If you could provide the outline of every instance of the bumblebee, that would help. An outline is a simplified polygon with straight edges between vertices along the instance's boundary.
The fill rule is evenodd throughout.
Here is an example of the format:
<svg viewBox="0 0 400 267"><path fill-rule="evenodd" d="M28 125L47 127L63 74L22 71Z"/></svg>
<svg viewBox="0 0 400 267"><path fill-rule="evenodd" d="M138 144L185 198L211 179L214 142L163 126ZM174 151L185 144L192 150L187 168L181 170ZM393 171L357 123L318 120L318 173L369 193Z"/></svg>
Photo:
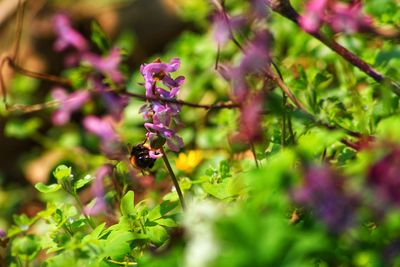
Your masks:
<svg viewBox="0 0 400 267"><path fill-rule="evenodd" d="M150 148L142 144L135 145L137 146L132 147L129 160L132 165L142 170L151 169L154 165L156 159L150 157L149 152L150 152Z"/></svg>

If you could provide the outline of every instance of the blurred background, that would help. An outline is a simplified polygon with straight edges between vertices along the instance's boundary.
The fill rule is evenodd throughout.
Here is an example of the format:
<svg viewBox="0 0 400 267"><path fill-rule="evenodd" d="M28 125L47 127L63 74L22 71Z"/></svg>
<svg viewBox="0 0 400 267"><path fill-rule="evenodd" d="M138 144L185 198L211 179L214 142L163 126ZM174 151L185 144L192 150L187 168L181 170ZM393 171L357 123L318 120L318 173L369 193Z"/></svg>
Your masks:
<svg viewBox="0 0 400 267"><path fill-rule="evenodd" d="M197 4L192 1L183 1L161 0L143 0L55 1L40 0L24 1L24 9L14 0L0 0L0 35L2 39L0 46L1 58L13 55L18 42L19 50L17 56L17 64L28 70L59 76L63 75L65 54L54 51L53 47L56 36L53 27L53 16L61 12L68 14L72 21L74 27L86 36L90 36L91 26L94 21L98 23L111 43L123 48L127 55L124 61L128 67L127 72L131 75L138 70L140 64L153 55L162 53L182 32L198 32L202 30L200 25L188 19L189 13L195 11L193 7L203 7L203 11L196 8L197 17L205 16L208 11L207 5ZM26 213L33 216L40 207L32 185L40 181L47 182L54 167L66 158L67 151L81 144L76 138L80 133L73 133L74 129L66 129L63 134L53 131L50 118L51 110L43 110L32 113L24 113L18 112L6 113L3 106L0 109L0 219L0 227L5 226L13 213ZM55 85L51 83L34 79L18 74L6 65L1 71L7 88L8 99L11 103L30 104L42 103L49 99L49 93ZM18 16L23 13L23 23L21 37L19 41L17 32ZM137 135L142 137L144 132L142 128ZM57 144L54 140L61 137L61 143ZM184 15L183 8L189 12Z"/></svg>

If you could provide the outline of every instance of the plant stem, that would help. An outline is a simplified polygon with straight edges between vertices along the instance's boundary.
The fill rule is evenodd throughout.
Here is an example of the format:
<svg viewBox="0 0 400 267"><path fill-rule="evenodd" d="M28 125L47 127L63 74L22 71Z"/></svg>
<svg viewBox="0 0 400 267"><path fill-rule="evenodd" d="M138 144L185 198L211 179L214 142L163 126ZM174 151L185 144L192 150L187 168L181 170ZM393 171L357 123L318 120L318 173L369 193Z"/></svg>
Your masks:
<svg viewBox="0 0 400 267"><path fill-rule="evenodd" d="M290 114L288 114L288 118L287 119L288 123L288 127L291 143L291 145L295 145L295 138L292 125Z"/></svg>
<svg viewBox="0 0 400 267"><path fill-rule="evenodd" d="M163 147L161 147L161 151L163 155L162 157L165 164L172 180L177 193L183 210L185 210L186 206L185 204L183 195L181 190L177 179L173 171Z"/></svg>
<svg viewBox="0 0 400 267"><path fill-rule="evenodd" d="M285 93L283 91L282 93L282 98L283 96L282 102L283 106L282 119L281 139L281 146L284 147L286 142L285 143L286 139L286 102L287 98Z"/></svg>
<svg viewBox="0 0 400 267"><path fill-rule="evenodd" d="M75 200L79 210L81 214L83 214L85 218L89 225L92 229L93 230L95 229L95 225L91 218L84 212L83 206L80 200L78 195L75 193L73 193L72 196L73 196Z"/></svg>
<svg viewBox="0 0 400 267"><path fill-rule="evenodd" d="M116 261L111 259L107 259L108 262L119 265L124 266L135 266L138 264L135 262L124 262Z"/></svg>
<svg viewBox="0 0 400 267"><path fill-rule="evenodd" d="M251 142L250 143L251 150L254 158L255 163L257 168L259 168L259 164L257 158L255 149L254 144L255 143Z"/></svg>

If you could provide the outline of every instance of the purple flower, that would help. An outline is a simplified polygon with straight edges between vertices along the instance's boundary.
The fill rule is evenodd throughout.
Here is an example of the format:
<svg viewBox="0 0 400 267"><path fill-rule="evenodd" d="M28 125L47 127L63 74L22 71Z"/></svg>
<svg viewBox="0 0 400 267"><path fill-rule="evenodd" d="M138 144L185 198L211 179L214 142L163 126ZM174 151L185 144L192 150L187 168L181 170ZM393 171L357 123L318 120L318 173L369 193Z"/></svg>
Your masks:
<svg viewBox="0 0 400 267"><path fill-rule="evenodd" d="M96 135L100 138L101 142L101 149L106 156L110 159L120 160L124 158L125 153L123 148L123 144L121 143L120 139L113 126L115 122L112 117L108 116L100 118L93 116L88 116L83 120L83 124L86 130Z"/></svg>
<svg viewBox="0 0 400 267"><path fill-rule="evenodd" d="M105 192L103 182L104 178L112 173L112 166L108 164L106 164L102 166L97 170L95 175L95 179L91 186L91 190L93 195L96 199L94 206L90 207L85 207L85 213L89 215L97 215L105 211L107 207L104 197Z"/></svg>
<svg viewBox="0 0 400 267"><path fill-rule="evenodd" d="M89 79L92 84L93 88L93 90L101 95L105 103L104 103L110 114L116 121L120 121L122 117L124 109L128 105L129 101L129 97L126 95L119 94L112 92L108 92L107 90L109 89L106 84L102 83L102 78L96 75L90 75Z"/></svg>
<svg viewBox="0 0 400 267"><path fill-rule="evenodd" d="M103 94L103 98L106 106L110 114L116 121L120 121L122 117L124 109L128 105L129 101L129 97L125 95L119 95L115 93L109 92Z"/></svg>
<svg viewBox="0 0 400 267"><path fill-rule="evenodd" d="M310 166L305 170L304 184L293 192L293 197L296 202L310 208L328 227L332 231L337 233L346 229L354 223L354 215L357 204L357 201L355 197L349 195L345 191L343 178L330 168L327 166Z"/></svg>
<svg viewBox="0 0 400 267"><path fill-rule="evenodd" d="M151 132L156 133L161 136L165 138L170 138L175 135L175 132L171 129L168 128L168 127L161 123L157 124L151 123L145 123L144 125L147 130Z"/></svg>
<svg viewBox="0 0 400 267"><path fill-rule="evenodd" d="M238 136L239 140L243 140L253 142L260 141L263 136L263 132L261 124L262 120L263 99L263 95L260 93L255 93L248 97L246 101L241 107L241 113L239 121L240 131Z"/></svg>
<svg viewBox="0 0 400 267"><path fill-rule="evenodd" d="M113 121L111 117L107 117L99 118L95 116L89 116L84 119L83 124L87 131L88 131L96 135L105 142L118 139L118 137L113 126Z"/></svg>
<svg viewBox="0 0 400 267"><path fill-rule="evenodd" d="M362 6L360 2L356 2L350 5L342 3L334 2L331 6L331 15L327 19L328 23L332 26L333 30L337 32L349 32L347 33L357 32L370 29L372 24L372 19L369 17L363 14L362 10Z"/></svg>
<svg viewBox="0 0 400 267"><path fill-rule="evenodd" d="M110 77L114 82L119 83L123 82L124 77L118 68L121 62L121 54L119 49L113 48L108 55L104 57L88 52L82 55L83 60L88 62L91 66L104 75Z"/></svg>
<svg viewBox="0 0 400 267"><path fill-rule="evenodd" d="M371 167L368 174L368 182L375 190L377 194L377 199L382 200L379 202L388 203L393 203L400 206L400 147L396 147Z"/></svg>
<svg viewBox="0 0 400 267"><path fill-rule="evenodd" d="M52 120L55 125L62 125L70 121L71 113L81 108L82 105L89 101L90 97L90 93L85 90L79 90L72 93L68 95L67 91L62 88L57 88L52 91L52 98L60 103L59 108L53 113Z"/></svg>
<svg viewBox="0 0 400 267"><path fill-rule="evenodd" d="M180 60L177 58L173 58L169 64L161 62L159 59L152 63L146 64L141 65L140 70L145 80L146 96L150 97L154 97L156 93L156 82L161 81L166 86L171 89L178 87L183 84L184 80L184 76L180 76L173 80L169 73L177 71L180 66Z"/></svg>
<svg viewBox="0 0 400 267"><path fill-rule="evenodd" d="M270 52L269 54L270 33L266 30L256 31L253 38L246 44L244 48L245 54L241 62L239 67L242 72L247 73L261 73L266 68L270 65L271 61Z"/></svg>
<svg viewBox="0 0 400 267"><path fill-rule="evenodd" d="M0 241L3 237L4 239L7 235L6 231L4 229L0 228Z"/></svg>
<svg viewBox="0 0 400 267"><path fill-rule="evenodd" d="M252 11L256 18L265 18L267 15L267 4L269 4L269 1L267 0L250 0Z"/></svg>
<svg viewBox="0 0 400 267"><path fill-rule="evenodd" d="M74 48L79 51L85 51L89 48L86 39L78 32L72 28L70 20L65 14L58 14L53 18L53 22L57 35L57 39L54 45L54 49L57 51L63 51L70 47Z"/></svg>
<svg viewBox="0 0 400 267"><path fill-rule="evenodd" d="M244 102L249 92L248 80L247 78L251 75L258 75L264 72L270 66L271 62L269 51L270 34L267 30L262 30L255 33L253 38L244 46L244 55L239 65L239 66L223 70L223 76L232 79L233 96L235 101L240 102Z"/></svg>
<svg viewBox="0 0 400 267"><path fill-rule="evenodd" d="M323 23L326 23L330 25L335 32L354 32L367 30L371 28L372 23L372 19L362 13L362 7L361 2L355 1L351 4L346 4L341 2L329 0L312 0L307 3L304 15L300 18L299 23L304 30L308 32L317 32Z"/></svg>
<svg viewBox="0 0 400 267"><path fill-rule="evenodd" d="M216 44L222 45L226 44L233 36L232 37L232 32L238 29L245 24L245 19L239 16L231 17L228 16L224 11L218 10L217 10L214 15L212 21L213 19L213 32L214 40L218 43Z"/></svg>
<svg viewBox="0 0 400 267"><path fill-rule="evenodd" d="M300 17L300 21L299 22L301 26L305 31L310 32L314 32L318 31L322 24L325 18L325 13L328 3L329 0L312 0L307 3L306 8L304 14Z"/></svg>

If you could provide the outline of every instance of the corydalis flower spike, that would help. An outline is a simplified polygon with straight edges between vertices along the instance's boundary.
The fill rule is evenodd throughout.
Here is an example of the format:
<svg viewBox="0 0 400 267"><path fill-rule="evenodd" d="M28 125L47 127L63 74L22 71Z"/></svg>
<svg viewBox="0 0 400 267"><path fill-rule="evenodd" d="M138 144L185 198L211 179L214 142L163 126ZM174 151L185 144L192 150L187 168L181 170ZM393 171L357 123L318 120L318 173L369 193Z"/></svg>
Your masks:
<svg viewBox="0 0 400 267"><path fill-rule="evenodd" d="M171 77L171 73L177 71L180 66L180 61L178 58L174 58L168 63L164 63L159 59L151 63L142 65L140 70L145 80L146 96L151 97L157 97L161 99L158 101L151 101L143 106L141 108L139 112L143 114L144 119L149 120L144 125L148 132L146 136L149 141L151 146L157 146L151 148L159 149L165 142L172 151L178 152L183 145L183 139L177 135L175 127L180 123L179 113L180 111L180 105L163 101L162 99L176 99L185 78L182 76L175 78Z"/></svg>

